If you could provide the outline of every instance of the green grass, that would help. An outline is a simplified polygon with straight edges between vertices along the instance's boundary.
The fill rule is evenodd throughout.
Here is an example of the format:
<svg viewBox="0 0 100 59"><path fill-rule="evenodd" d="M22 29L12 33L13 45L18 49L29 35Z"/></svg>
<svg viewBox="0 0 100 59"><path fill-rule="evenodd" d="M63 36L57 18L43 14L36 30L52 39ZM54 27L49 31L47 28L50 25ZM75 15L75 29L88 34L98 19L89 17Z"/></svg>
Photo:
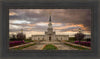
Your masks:
<svg viewBox="0 0 100 59"><path fill-rule="evenodd" d="M72 43L76 41L72 40L66 40L66 42L71 42Z"/></svg>
<svg viewBox="0 0 100 59"><path fill-rule="evenodd" d="M76 41L75 37L69 37L69 40L66 41L71 42L72 42Z"/></svg>
<svg viewBox="0 0 100 59"><path fill-rule="evenodd" d="M31 46L35 45L35 43L31 44L21 47L15 48L13 49L15 50L20 50L28 47Z"/></svg>
<svg viewBox="0 0 100 59"><path fill-rule="evenodd" d="M80 46L75 46L68 44L65 43L65 45L75 48L81 50L90 50L88 48L78 47Z"/></svg>
<svg viewBox="0 0 100 59"><path fill-rule="evenodd" d="M49 44L47 45L42 49L45 50L57 50L57 47L53 46L55 45Z"/></svg>
<svg viewBox="0 0 100 59"><path fill-rule="evenodd" d="M33 42L33 40L25 40L24 39L25 43Z"/></svg>
<svg viewBox="0 0 100 59"><path fill-rule="evenodd" d="M65 41L68 42L74 43L75 41L79 41L74 38L76 37L70 37L68 38L70 39ZM86 39L82 39L84 40L80 40L83 41L88 41Z"/></svg>

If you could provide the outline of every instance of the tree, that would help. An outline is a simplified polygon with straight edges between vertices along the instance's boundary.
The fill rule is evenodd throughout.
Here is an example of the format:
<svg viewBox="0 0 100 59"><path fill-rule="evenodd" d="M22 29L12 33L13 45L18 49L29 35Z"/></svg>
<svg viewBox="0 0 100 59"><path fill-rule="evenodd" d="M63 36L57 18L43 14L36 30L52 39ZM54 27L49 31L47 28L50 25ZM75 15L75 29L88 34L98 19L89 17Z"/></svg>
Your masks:
<svg viewBox="0 0 100 59"><path fill-rule="evenodd" d="M18 33L17 35L17 39L22 40L23 40L27 37L22 33Z"/></svg>
<svg viewBox="0 0 100 59"><path fill-rule="evenodd" d="M82 33L77 33L76 35L75 33L75 37L78 41L79 39L79 45L82 39L83 39L85 35Z"/></svg>
<svg viewBox="0 0 100 59"><path fill-rule="evenodd" d="M13 34L11 38L10 36L10 41L15 41L16 39L16 35Z"/></svg>
<svg viewBox="0 0 100 59"><path fill-rule="evenodd" d="M80 31L82 31L80 27L79 30L79 31L76 35L75 33L75 37L78 41L79 39L79 43L80 45L80 41L84 38L85 35Z"/></svg>
<svg viewBox="0 0 100 59"><path fill-rule="evenodd" d="M11 37L15 39L17 37L15 35L11 35L13 36Z"/></svg>

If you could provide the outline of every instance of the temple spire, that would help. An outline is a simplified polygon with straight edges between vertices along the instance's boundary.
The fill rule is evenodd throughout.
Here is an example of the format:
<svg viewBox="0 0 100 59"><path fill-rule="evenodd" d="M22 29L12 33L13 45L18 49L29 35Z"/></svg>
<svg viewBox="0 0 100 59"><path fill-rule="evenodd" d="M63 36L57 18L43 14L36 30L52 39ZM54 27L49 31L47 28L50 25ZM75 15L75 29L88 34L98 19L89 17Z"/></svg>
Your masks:
<svg viewBox="0 0 100 59"><path fill-rule="evenodd" d="M51 12L48 14L50 15L49 22L51 22Z"/></svg>
<svg viewBox="0 0 100 59"><path fill-rule="evenodd" d="M53 31L51 19L51 13L49 13L49 20L48 27L47 31L50 32L52 32Z"/></svg>
<svg viewBox="0 0 100 59"><path fill-rule="evenodd" d="M79 29L79 33L83 32L82 31L80 27Z"/></svg>
<svg viewBox="0 0 100 59"><path fill-rule="evenodd" d="M23 29L21 29L21 33L23 33Z"/></svg>
<svg viewBox="0 0 100 59"><path fill-rule="evenodd" d="M51 22L51 16L50 14L49 22Z"/></svg>

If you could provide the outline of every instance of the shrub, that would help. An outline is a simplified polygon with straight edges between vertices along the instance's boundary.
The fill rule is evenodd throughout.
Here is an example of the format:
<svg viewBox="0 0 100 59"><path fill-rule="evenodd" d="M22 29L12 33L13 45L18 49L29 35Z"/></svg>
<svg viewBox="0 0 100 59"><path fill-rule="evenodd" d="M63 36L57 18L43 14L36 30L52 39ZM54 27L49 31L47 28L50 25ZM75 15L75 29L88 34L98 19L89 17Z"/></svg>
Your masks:
<svg viewBox="0 0 100 59"><path fill-rule="evenodd" d="M69 42L73 42L77 39L74 37L69 37L69 41L68 39Z"/></svg>
<svg viewBox="0 0 100 59"><path fill-rule="evenodd" d="M82 41L79 43L79 41L76 41L73 43L78 44L80 44L86 46L90 46L91 44L91 42L90 41L86 42L87 41Z"/></svg>
<svg viewBox="0 0 100 59"><path fill-rule="evenodd" d="M26 43L23 41L25 40L21 41L15 41L9 42L9 45L10 47L22 44Z"/></svg>
<svg viewBox="0 0 100 59"><path fill-rule="evenodd" d="M87 40L87 42L92 40L89 38L85 39Z"/></svg>

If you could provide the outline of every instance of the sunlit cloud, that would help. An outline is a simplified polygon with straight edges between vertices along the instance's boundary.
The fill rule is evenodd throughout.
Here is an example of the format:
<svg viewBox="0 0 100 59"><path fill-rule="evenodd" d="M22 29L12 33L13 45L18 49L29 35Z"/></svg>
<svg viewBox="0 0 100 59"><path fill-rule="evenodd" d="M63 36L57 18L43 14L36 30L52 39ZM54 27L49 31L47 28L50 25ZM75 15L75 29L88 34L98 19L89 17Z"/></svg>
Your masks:
<svg viewBox="0 0 100 59"><path fill-rule="evenodd" d="M83 24L75 24L77 25L74 24L72 25L68 25L60 27L54 27L54 29L65 29L74 27L81 28L84 30L86 30L86 29Z"/></svg>
<svg viewBox="0 0 100 59"><path fill-rule="evenodd" d="M24 20L12 20L14 21L10 21L10 23L19 24L29 24L31 22Z"/></svg>
<svg viewBox="0 0 100 59"><path fill-rule="evenodd" d="M11 28L9 29L22 29L22 27L21 26L13 25L8 26Z"/></svg>
<svg viewBox="0 0 100 59"><path fill-rule="evenodd" d="M63 26L63 24L61 23L52 23L53 25L52 26L54 27L59 26Z"/></svg>
<svg viewBox="0 0 100 59"><path fill-rule="evenodd" d="M16 15L18 14L14 12L10 12L9 15L12 16Z"/></svg>
<svg viewBox="0 0 100 59"><path fill-rule="evenodd" d="M56 31L56 34L67 35L65 34L72 35L73 35L78 32L78 29L81 28L83 33L90 35L91 33L91 10L89 9L10 9L9 12L9 27L10 33L16 33L20 31L20 29L25 29L23 30L26 35L29 33L31 33L27 36L35 35L39 34L37 33L44 35L44 34L48 27L49 18L50 14L48 13L51 13L51 15L53 30Z"/></svg>
<svg viewBox="0 0 100 59"><path fill-rule="evenodd" d="M36 25L37 24L25 24L28 26L32 27Z"/></svg>
<svg viewBox="0 0 100 59"><path fill-rule="evenodd" d="M41 23L36 23L36 25L41 26L48 26L48 23L40 22Z"/></svg>

